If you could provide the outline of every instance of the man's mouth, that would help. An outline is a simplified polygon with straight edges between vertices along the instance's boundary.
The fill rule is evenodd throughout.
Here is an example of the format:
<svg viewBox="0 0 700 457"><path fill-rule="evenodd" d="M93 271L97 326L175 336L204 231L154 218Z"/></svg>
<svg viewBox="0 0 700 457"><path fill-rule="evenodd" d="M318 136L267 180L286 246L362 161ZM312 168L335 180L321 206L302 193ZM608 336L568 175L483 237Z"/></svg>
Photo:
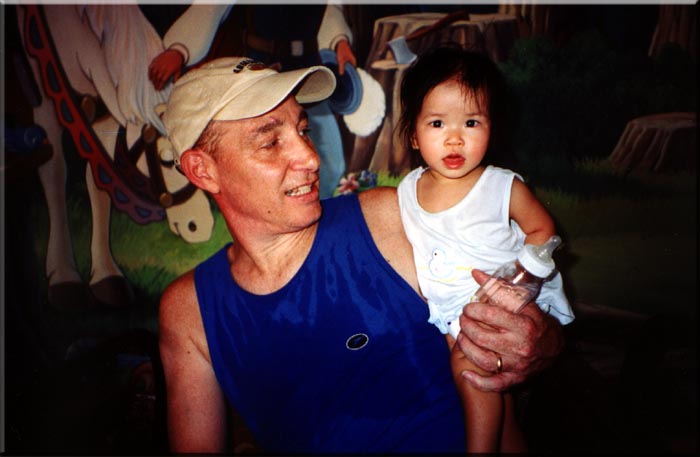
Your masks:
<svg viewBox="0 0 700 457"><path fill-rule="evenodd" d="M303 195L307 194L311 192L313 188L311 184L307 184L307 185L300 186L290 190L286 191L285 194L287 196L294 197Z"/></svg>

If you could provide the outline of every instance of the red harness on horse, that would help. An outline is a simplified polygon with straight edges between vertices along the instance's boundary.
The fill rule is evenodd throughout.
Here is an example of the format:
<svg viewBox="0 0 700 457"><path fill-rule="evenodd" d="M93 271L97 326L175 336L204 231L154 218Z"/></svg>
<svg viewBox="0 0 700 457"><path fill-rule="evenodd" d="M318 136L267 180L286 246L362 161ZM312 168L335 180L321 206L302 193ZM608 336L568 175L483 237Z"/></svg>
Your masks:
<svg viewBox="0 0 700 457"><path fill-rule="evenodd" d="M67 83L66 75L58 60L54 45L49 35L43 12L37 5L27 5L25 21L25 41L28 54L35 58L39 64L42 82L46 94L52 99L57 117L61 125L68 130L79 154L89 162L97 187L107 192L116 208L127 214L136 222L140 224L163 220L165 216L164 207L181 203L190 197L196 189L190 184L174 194L170 194L165 187L158 157L155 139L147 143L140 139L130 151L126 151L124 134L118 136L114 162L109 156L75 101L74 91ZM145 149L151 178L141 173L135 165L140 155Z"/></svg>

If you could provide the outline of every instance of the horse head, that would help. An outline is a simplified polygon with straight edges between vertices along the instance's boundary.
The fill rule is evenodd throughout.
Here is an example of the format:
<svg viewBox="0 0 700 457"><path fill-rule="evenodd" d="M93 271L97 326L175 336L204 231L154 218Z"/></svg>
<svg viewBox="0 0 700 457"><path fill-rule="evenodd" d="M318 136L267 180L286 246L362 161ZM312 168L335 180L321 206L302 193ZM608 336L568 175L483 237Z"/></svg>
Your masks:
<svg viewBox="0 0 700 457"><path fill-rule="evenodd" d="M164 214L168 221L170 230L188 243L204 242L209 240L213 231L214 219L209 201L203 191L193 186L182 173L177 170L172 159L172 146L167 138L160 136L154 127L145 126L136 140L127 132L137 130L122 127L112 116L106 116L93 124L93 130L113 159L104 163L104 167L109 167L118 179L103 180L101 173L95 175L97 185L108 190L116 207L124 211L124 205L120 208L119 195L138 195L144 204L135 211L130 210L137 205L129 205L125 212L136 221L140 223L162 220ZM148 217L142 208L148 207Z"/></svg>
<svg viewBox="0 0 700 457"><path fill-rule="evenodd" d="M170 230L190 243L209 241L213 230L214 220L208 198L201 189L196 189L188 199L181 203L168 206L168 202L160 202L165 208ZM167 138L160 136L157 141L157 147L161 162L163 176L167 189L176 191L192 185L189 181L174 165L172 145Z"/></svg>

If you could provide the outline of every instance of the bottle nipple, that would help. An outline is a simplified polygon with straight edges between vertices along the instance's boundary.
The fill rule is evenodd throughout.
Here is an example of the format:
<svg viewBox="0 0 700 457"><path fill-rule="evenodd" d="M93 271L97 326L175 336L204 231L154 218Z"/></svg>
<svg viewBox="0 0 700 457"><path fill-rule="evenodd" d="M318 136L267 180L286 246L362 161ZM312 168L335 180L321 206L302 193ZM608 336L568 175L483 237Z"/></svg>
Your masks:
<svg viewBox="0 0 700 457"><path fill-rule="evenodd" d="M544 244L539 246L531 244L525 245L518 254L517 258L525 269L534 275L541 278L546 278L554 270L555 266L552 256L553 251L561 244L561 237L554 235Z"/></svg>
<svg viewBox="0 0 700 457"><path fill-rule="evenodd" d="M544 262L548 262L552 257L552 253L558 248L561 243L561 238L556 235L552 235L543 245L534 247L534 251L537 257Z"/></svg>

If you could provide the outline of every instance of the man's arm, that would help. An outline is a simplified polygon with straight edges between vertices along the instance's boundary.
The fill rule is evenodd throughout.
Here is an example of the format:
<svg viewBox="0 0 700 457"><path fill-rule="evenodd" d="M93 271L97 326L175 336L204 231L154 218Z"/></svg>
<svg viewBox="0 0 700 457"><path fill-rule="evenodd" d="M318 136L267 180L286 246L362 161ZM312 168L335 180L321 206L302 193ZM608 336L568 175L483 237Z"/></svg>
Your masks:
<svg viewBox="0 0 700 457"><path fill-rule="evenodd" d="M172 452L220 453L226 451L226 409L224 397L217 382L210 359L203 326L194 288L194 276L191 272L179 278L168 287L161 298L159 317L159 346L165 374L169 441Z"/></svg>

